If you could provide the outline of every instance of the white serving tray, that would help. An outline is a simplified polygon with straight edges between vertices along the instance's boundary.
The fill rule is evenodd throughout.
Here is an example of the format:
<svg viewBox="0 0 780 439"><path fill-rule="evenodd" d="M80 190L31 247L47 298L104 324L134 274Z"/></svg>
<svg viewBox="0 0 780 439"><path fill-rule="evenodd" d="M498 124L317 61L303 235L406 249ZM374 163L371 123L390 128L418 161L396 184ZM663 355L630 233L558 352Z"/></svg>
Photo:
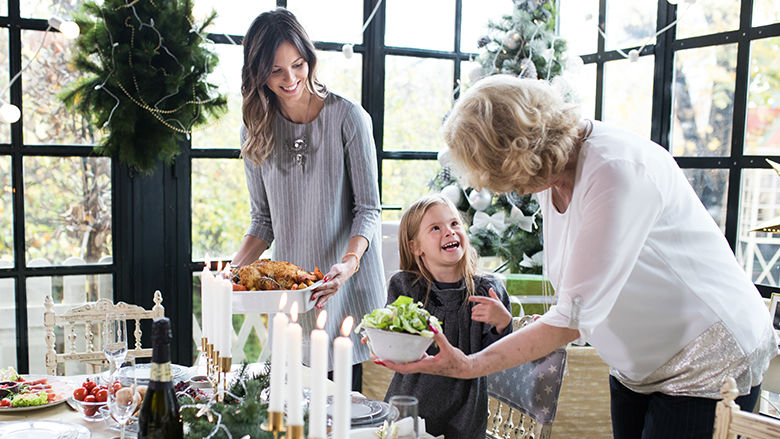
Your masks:
<svg viewBox="0 0 780 439"><path fill-rule="evenodd" d="M253 291L233 291L232 295L233 299L232 307L233 309L233 314L250 314L254 313L271 314L275 313L279 311L279 303L283 294L287 293L287 302L283 311L289 314L292 303L298 303L298 313L307 312L313 308L317 300L311 300L312 290L323 283L318 281L306 288L298 290L275 290Z"/></svg>

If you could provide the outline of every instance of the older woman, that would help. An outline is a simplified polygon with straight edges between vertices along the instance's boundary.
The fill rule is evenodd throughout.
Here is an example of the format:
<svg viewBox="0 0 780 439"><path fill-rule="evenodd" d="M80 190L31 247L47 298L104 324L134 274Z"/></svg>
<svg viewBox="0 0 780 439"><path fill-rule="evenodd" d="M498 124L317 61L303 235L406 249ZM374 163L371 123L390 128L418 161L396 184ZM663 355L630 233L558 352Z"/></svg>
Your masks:
<svg viewBox="0 0 780 439"><path fill-rule="evenodd" d="M736 402L749 411L756 402L761 378L777 348L768 313L757 290L741 269L725 239L667 150L630 132L596 121L580 120L576 107L563 102L546 82L503 76L484 78L463 95L444 124L445 137L459 169L474 186L502 192L538 193L543 214L546 268L557 295L557 304L536 322L469 357L454 348L438 333L435 340L442 348L438 355L405 365L386 363L400 373L420 372L466 378L480 376L535 359L576 339L590 343L611 368L610 382L614 438L712 437L715 403L724 378L735 377L742 396Z"/></svg>

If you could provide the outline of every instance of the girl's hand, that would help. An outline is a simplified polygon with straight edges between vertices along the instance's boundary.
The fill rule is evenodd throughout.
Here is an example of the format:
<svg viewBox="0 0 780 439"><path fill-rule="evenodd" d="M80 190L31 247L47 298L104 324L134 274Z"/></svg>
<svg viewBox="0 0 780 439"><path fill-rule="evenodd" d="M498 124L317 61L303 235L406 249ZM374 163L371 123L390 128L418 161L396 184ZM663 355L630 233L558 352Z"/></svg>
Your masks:
<svg viewBox="0 0 780 439"><path fill-rule="evenodd" d="M355 258L347 258L344 262L338 263L333 265L328 273L324 276L322 284L313 290L312 296L312 300L317 300L315 306L319 309L323 308L328 301L338 290L355 272Z"/></svg>
<svg viewBox="0 0 780 439"><path fill-rule="evenodd" d="M492 288L489 291L489 297L483 296L472 296L467 299L471 302L476 302L472 309L472 320L481 322L493 325L498 333L502 333L511 323L512 319L511 313L507 310Z"/></svg>

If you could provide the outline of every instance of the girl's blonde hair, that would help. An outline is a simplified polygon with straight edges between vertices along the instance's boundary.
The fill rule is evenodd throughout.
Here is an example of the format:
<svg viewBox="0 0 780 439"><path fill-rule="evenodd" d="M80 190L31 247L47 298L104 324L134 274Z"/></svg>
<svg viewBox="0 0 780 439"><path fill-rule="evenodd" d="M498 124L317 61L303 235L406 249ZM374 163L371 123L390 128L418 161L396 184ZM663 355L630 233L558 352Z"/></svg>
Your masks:
<svg viewBox="0 0 780 439"><path fill-rule="evenodd" d="M404 213L400 221L398 234L400 259L400 269L417 274L419 280L425 279L427 283L427 289L425 303L427 304L433 277L423 262L421 257L413 253L411 247L412 241L417 238L424 215L432 206L441 205L448 207L456 218L463 224L463 219L454 204L447 198L438 193L422 197L412 204ZM458 265L459 271L465 282L467 291L465 300L468 301L468 297L473 296L475 292L474 277L478 274L477 263L477 254L467 237L461 244L464 254Z"/></svg>
<svg viewBox="0 0 780 439"><path fill-rule="evenodd" d="M451 151L454 160L470 184L477 188L485 188L498 193L506 193L515 190L520 193L529 193L549 184L552 176L563 171L582 138L578 127L580 119L579 111L576 105L565 103L559 95L546 81L519 78L506 75L495 75L480 80L466 91L455 104L443 127L445 140Z"/></svg>
<svg viewBox="0 0 780 439"><path fill-rule="evenodd" d="M246 129L246 137L241 147L241 155L257 165L265 161L273 148L274 140L273 125L279 106L278 98L266 85L272 71L276 51L282 43L288 42L294 46L308 65L309 71L305 86L308 91L322 98L326 96L328 89L316 79L317 58L314 45L306 32L293 14L283 7L260 14L252 23L243 40L244 56L241 91L243 99L242 106L243 123Z"/></svg>

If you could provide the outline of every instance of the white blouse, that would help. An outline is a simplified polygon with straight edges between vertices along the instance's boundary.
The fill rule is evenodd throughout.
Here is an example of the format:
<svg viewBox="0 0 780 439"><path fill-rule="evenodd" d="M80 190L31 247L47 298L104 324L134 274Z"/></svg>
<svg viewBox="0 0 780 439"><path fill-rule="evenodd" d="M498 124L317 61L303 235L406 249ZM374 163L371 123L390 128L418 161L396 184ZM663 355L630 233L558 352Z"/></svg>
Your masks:
<svg viewBox="0 0 780 439"><path fill-rule="evenodd" d="M741 387L757 385L770 359L776 352L769 315L759 293L739 265L722 233L669 153L658 145L625 130L595 121L592 132L580 151L572 199L567 210L561 214L552 204L549 189L539 194L544 221L545 256L549 277L558 298L557 303L540 320L549 325L579 329L582 341L592 344L620 380L639 384L667 362L719 322L733 338L737 350L727 358L757 358L748 366L759 375L751 374ZM708 368L708 364L695 364L695 368Z"/></svg>

